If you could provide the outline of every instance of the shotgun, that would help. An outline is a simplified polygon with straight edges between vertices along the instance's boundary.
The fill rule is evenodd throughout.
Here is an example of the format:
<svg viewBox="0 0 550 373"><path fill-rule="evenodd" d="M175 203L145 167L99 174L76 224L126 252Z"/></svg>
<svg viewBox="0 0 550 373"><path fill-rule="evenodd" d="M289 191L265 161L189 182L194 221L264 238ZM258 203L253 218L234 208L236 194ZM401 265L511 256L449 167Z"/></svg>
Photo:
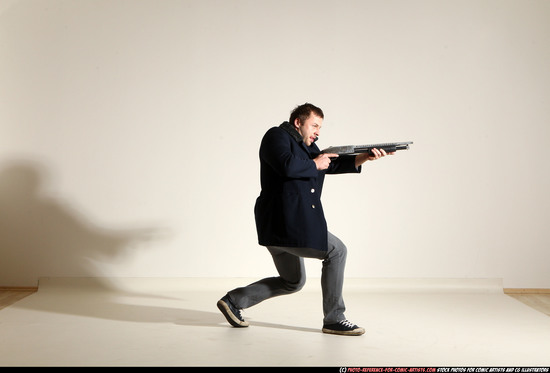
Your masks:
<svg viewBox="0 0 550 373"><path fill-rule="evenodd" d="M394 142L392 143L385 143L366 145L356 145L334 146L329 147L323 150L322 153L331 153L341 155L355 155L361 153L372 153L372 149L384 149L387 153L391 153L400 150L404 150L409 149L409 145L414 143L412 142Z"/></svg>

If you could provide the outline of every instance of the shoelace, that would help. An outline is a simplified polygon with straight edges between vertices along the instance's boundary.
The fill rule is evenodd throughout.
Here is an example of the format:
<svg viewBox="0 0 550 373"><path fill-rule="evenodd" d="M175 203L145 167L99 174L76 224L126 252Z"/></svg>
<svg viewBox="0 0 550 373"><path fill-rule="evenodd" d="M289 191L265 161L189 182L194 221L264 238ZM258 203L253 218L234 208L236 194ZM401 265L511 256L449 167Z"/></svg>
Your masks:
<svg viewBox="0 0 550 373"><path fill-rule="evenodd" d="M347 320L341 320L343 321L338 322L342 325L349 328L354 328L355 326L355 325Z"/></svg>
<svg viewBox="0 0 550 373"><path fill-rule="evenodd" d="M244 321L244 320L241 314L241 310L240 309L236 309L236 316L237 316L239 320Z"/></svg>

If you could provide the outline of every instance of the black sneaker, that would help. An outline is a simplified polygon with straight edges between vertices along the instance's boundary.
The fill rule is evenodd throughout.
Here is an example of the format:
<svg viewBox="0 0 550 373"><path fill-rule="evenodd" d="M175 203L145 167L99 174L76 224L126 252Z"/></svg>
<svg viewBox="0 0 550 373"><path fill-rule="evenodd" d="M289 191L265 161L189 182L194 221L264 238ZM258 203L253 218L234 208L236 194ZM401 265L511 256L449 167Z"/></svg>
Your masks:
<svg viewBox="0 0 550 373"><path fill-rule="evenodd" d="M241 310L236 308L230 300L227 294L217 302L217 306L230 324L235 327L246 327L250 324L244 320L241 315Z"/></svg>
<svg viewBox="0 0 550 373"><path fill-rule="evenodd" d="M345 335L357 336L365 333L364 329L352 323L347 320L343 320L334 324L325 324L322 329L322 332L330 334Z"/></svg>

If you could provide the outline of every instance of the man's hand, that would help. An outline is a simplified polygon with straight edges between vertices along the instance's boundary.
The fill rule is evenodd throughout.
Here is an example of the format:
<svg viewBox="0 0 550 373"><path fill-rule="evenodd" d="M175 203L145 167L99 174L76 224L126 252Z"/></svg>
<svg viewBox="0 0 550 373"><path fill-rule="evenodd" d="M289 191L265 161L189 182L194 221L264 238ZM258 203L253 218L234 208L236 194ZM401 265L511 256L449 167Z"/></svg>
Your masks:
<svg viewBox="0 0 550 373"><path fill-rule="evenodd" d="M396 153L394 152L388 153L383 149L379 149L373 148L370 152L366 153L362 153L356 156L356 160L355 163L356 167L358 167L367 161L373 161L378 159L387 155L393 155Z"/></svg>
<svg viewBox="0 0 550 373"><path fill-rule="evenodd" d="M317 170L324 170L328 168L331 162L331 158L335 158L339 156L336 154L327 153L323 153L318 156L314 159L312 160L315 162Z"/></svg>

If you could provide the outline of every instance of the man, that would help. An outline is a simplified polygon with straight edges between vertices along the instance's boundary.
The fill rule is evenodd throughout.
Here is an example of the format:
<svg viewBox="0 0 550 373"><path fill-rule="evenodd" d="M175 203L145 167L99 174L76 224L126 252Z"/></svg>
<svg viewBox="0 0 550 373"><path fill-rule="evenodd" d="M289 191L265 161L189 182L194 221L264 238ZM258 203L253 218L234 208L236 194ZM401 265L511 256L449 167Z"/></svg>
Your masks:
<svg viewBox="0 0 550 373"><path fill-rule="evenodd" d="M292 110L289 121L268 130L261 142L260 151L260 170L261 192L255 204L255 215L259 244L268 248L280 276L266 278L246 286L229 291L216 305L233 327L246 327L250 324L242 318L241 311L269 298L299 291L305 284L304 258L315 258L323 260L321 283L323 299L323 333L343 335L360 335L364 333L364 329L346 320L344 315L345 307L342 295L347 248L339 239L328 231L321 202L321 195L325 174L360 173L362 164L369 160L375 160L386 155L384 150L373 149L373 154L365 153L354 156L340 156L333 154L322 154L315 142L320 135L324 117L323 111L314 105L307 103Z"/></svg>

